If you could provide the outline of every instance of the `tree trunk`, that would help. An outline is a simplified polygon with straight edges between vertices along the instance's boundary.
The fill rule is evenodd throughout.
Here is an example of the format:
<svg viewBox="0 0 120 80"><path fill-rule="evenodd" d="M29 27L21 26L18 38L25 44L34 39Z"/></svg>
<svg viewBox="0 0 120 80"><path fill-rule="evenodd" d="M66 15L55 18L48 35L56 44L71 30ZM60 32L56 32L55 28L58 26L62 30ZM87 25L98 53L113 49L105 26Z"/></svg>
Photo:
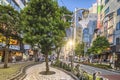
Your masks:
<svg viewBox="0 0 120 80"><path fill-rule="evenodd" d="M4 64L4 68L7 68L8 66L8 56L9 52L8 51L9 47L8 43L9 45L9 38L6 37L6 42L5 51Z"/></svg>
<svg viewBox="0 0 120 80"><path fill-rule="evenodd" d="M45 56L46 68L46 74L50 73L49 72L49 68L48 59L48 53L46 53Z"/></svg>
<svg viewBox="0 0 120 80"><path fill-rule="evenodd" d="M37 50L34 50L34 52L35 62L38 62L38 57Z"/></svg>
<svg viewBox="0 0 120 80"><path fill-rule="evenodd" d="M61 47L56 50L57 54L57 60L59 60L60 53L61 49Z"/></svg>
<svg viewBox="0 0 120 80"><path fill-rule="evenodd" d="M74 58L73 60L73 54L71 57L71 72L73 72L73 66L74 68L73 62Z"/></svg>
<svg viewBox="0 0 120 80"><path fill-rule="evenodd" d="M79 59L78 59L80 63L80 59L81 55L79 55Z"/></svg>
<svg viewBox="0 0 120 80"><path fill-rule="evenodd" d="M8 51L9 50L5 49L5 53L4 64L4 68L7 68L8 66Z"/></svg>

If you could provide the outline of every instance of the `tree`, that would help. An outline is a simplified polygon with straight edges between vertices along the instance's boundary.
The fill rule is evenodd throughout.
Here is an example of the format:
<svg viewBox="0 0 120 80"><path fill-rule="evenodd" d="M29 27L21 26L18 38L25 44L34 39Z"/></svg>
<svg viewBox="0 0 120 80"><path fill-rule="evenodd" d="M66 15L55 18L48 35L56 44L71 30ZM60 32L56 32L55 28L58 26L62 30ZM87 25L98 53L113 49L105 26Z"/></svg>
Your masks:
<svg viewBox="0 0 120 80"><path fill-rule="evenodd" d="M65 36L65 31L64 34L60 34L59 39L55 44L56 48L55 50L57 54L57 60L59 60L59 56L62 48L66 43L65 38L64 40ZM62 15L66 14L67 15L72 15L72 12L67 9L67 8L63 6L61 7L60 8L60 14ZM71 17L69 16L64 16L66 20L65 22L67 23L66 26L66 28L68 28L70 23L69 24L69 20L71 20Z"/></svg>
<svg viewBox="0 0 120 80"><path fill-rule="evenodd" d="M22 16L22 23L23 27L21 28L23 31L24 37L24 41L31 44L32 42L33 46L35 44L39 45L40 48L42 53L45 55L46 69L46 74L50 73L49 72L48 57L49 53L51 53L54 49L55 51L55 45L63 36L60 35L64 35L65 31L66 25L69 25L62 20L61 19L62 15L60 13L60 9L56 1L54 0L31 0L28 4L26 8L21 12Z"/></svg>
<svg viewBox="0 0 120 80"><path fill-rule="evenodd" d="M75 50L75 54L80 57L79 58L81 57L79 56L84 56L84 43L83 42L81 43L76 44Z"/></svg>
<svg viewBox="0 0 120 80"><path fill-rule="evenodd" d="M0 5L0 31L5 37L5 43L6 43L5 47L5 51L4 64L4 68L7 68L8 66L7 67L8 61L9 48L10 42L10 38L14 38L18 36L17 33L18 35L17 31L19 30L20 23L19 25L20 18L19 17L19 13L16 11L10 6L4 6Z"/></svg>
<svg viewBox="0 0 120 80"><path fill-rule="evenodd" d="M105 51L106 51L106 49L110 47L110 45L107 39L105 38L107 37L102 36L98 36L93 42L92 49L91 47L92 51L96 54L99 54Z"/></svg>

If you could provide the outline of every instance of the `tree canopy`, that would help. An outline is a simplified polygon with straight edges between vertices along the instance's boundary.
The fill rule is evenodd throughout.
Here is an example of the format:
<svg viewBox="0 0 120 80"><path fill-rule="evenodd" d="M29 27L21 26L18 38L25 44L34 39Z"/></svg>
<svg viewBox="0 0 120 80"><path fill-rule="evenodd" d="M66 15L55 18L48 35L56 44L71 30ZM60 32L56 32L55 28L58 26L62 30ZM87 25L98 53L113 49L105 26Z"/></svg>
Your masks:
<svg viewBox="0 0 120 80"><path fill-rule="evenodd" d="M79 56L83 56L84 54L84 43L83 42L81 43L76 44L75 50L75 54Z"/></svg>
<svg viewBox="0 0 120 80"><path fill-rule="evenodd" d="M60 7L58 6L57 1L53 0L31 0L22 12L21 11L22 17L22 23L23 27L21 28L23 31L24 37L24 41L27 43L33 44L31 45L38 44L40 46L41 50L42 53L46 55L46 69L47 73L49 71L48 62L47 58L49 53L51 53L51 51L55 48L58 41L62 39L65 35L65 29L67 25L68 27L68 23L67 23L62 20L62 16L63 16L61 13Z"/></svg>
<svg viewBox="0 0 120 80"><path fill-rule="evenodd" d="M10 38L18 38L18 33L20 25L20 17L19 16L21 15L10 6L9 5L7 6L0 5L0 33L2 33L3 37L4 35L3 40L5 40L5 45L6 43L5 47L5 51L4 64L4 68L7 68L8 60L8 54L9 52L8 51L10 43Z"/></svg>
<svg viewBox="0 0 120 80"><path fill-rule="evenodd" d="M107 50L108 47L109 49L110 45L107 39L105 38L107 37L102 36L98 36L93 42L92 46L89 50L88 48L89 52L91 52L95 54L99 54Z"/></svg>
<svg viewBox="0 0 120 80"><path fill-rule="evenodd" d="M16 36L19 30L20 24L20 16L19 18L20 14L10 6L9 5L7 6L0 5L0 32L3 33L4 36L8 36L11 37Z"/></svg>

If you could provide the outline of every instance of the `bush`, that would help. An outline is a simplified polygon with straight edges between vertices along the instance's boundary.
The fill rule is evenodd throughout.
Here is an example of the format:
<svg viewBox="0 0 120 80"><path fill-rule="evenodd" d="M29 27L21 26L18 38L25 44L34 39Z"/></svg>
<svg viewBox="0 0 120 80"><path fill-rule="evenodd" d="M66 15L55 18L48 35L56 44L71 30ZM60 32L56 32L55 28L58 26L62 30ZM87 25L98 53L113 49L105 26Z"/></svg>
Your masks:
<svg viewBox="0 0 120 80"><path fill-rule="evenodd" d="M112 69L112 67L110 65L100 64L95 63L97 64L86 63L82 63L82 64L91 66L100 68L105 69Z"/></svg>
<svg viewBox="0 0 120 80"><path fill-rule="evenodd" d="M50 64L53 66L59 67L60 65L60 61L58 59L56 62L55 60L55 63Z"/></svg>

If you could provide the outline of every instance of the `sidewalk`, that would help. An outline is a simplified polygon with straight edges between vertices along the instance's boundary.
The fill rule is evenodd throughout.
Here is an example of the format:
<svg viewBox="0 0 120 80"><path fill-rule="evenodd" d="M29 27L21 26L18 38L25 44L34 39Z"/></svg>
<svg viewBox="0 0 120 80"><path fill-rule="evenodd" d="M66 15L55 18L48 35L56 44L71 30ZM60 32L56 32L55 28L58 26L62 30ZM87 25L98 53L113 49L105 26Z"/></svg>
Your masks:
<svg viewBox="0 0 120 80"><path fill-rule="evenodd" d="M27 75L24 80L74 80L71 76L64 72L55 68L50 67L50 71L55 71L56 73L52 75L44 75L38 74L42 71L45 71L46 67L45 68L45 63L44 63L37 65L33 66L27 70L26 71L26 75Z"/></svg>

